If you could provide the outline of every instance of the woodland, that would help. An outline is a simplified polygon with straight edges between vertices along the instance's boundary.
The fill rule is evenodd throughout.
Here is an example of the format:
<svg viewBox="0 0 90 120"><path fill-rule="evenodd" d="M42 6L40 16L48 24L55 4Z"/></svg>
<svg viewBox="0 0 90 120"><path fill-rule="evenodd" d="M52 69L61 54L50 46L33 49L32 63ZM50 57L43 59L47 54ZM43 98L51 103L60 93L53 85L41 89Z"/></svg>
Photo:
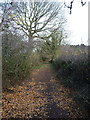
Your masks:
<svg viewBox="0 0 90 120"><path fill-rule="evenodd" d="M2 94L0 89L0 96L2 96L0 101L1 107L0 112L2 120L7 120L37 118L80 118L84 119L89 117L88 111L90 107L89 86L90 83L89 78L89 67L90 61L88 52L90 48L90 46L85 46L84 44L78 45L70 45L67 43L65 44L64 42L69 36L66 26L67 26L67 21L63 7L64 4L60 2L50 2L45 0L42 2L8 2L0 3L0 34L2 46L1 44L0 49L2 51L2 55L0 56L0 60L2 60L2 72L0 70L0 74L2 73Z"/></svg>

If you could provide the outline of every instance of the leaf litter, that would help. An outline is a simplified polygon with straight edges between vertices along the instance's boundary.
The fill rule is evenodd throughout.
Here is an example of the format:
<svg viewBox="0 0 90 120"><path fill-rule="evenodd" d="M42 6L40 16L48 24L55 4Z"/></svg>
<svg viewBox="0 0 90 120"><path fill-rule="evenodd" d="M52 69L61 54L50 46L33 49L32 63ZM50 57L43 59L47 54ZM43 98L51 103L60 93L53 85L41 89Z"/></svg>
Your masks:
<svg viewBox="0 0 90 120"><path fill-rule="evenodd" d="M85 116L85 111L80 109L80 106L74 101L72 97L70 97L71 92L70 89L66 88L55 80L54 76L53 78L53 74L50 75L52 75L50 78L46 78L46 79L50 79L49 81L45 81L44 78L44 76L37 81L37 77L39 79L37 76L39 75L41 77L42 75L42 70L38 70L34 72L33 72L32 76L32 80L30 83L29 79L27 82L23 82L23 83L21 86L19 85L15 87L9 88L9 90L13 91L12 93L5 91L2 94L2 118L37 118L41 118L53 117L51 116L50 116L49 112L52 112L54 108L54 112L51 115L54 114L56 114L58 118L57 112L57 108L62 110L67 111L68 117L71 118L84 118ZM43 69L44 75L48 77L48 74L50 74L50 70L48 73L45 71L49 71L46 69L44 71ZM49 108L49 104L51 103L51 108ZM59 114L63 114L63 111L62 113ZM57 107L55 107L56 104ZM52 106L53 104L54 106ZM54 104L55 102L55 105Z"/></svg>

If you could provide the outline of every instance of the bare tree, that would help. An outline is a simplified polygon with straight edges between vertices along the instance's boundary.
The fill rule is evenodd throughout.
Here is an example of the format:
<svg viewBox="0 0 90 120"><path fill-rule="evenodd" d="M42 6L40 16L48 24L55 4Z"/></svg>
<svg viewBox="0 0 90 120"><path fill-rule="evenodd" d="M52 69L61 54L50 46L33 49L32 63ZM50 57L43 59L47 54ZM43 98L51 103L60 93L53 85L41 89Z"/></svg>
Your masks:
<svg viewBox="0 0 90 120"><path fill-rule="evenodd" d="M10 3L6 2L3 3L2 1L0 4L0 31L1 31L4 23L8 23L10 21L10 17L9 17L11 13L12 9L12 5Z"/></svg>
<svg viewBox="0 0 90 120"><path fill-rule="evenodd" d="M16 3L13 8L13 12L12 13L11 18L15 23L17 28L18 28L23 31L26 35L27 36L28 36L30 48L35 41L34 40L34 38L46 39L45 38L45 34L47 33L48 37L47 35L46 38L49 37L50 33L50 31L51 29L60 28L63 23L65 22L62 16L63 16L62 9L62 5L61 3L53 2L48 2L45 0L46 1L38 2L28 2L28 3L26 2ZM44 34L44 38L43 36Z"/></svg>

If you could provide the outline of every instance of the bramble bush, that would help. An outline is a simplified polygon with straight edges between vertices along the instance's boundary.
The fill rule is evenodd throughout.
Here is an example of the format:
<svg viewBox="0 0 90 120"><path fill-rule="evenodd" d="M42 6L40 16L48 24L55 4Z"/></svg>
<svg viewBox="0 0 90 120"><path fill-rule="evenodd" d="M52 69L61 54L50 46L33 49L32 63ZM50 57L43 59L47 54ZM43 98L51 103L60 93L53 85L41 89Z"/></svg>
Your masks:
<svg viewBox="0 0 90 120"><path fill-rule="evenodd" d="M89 47L85 46L84 45L82 49L82 46L61 46L60 52L61 52L58 58L54 61L52 65L55 71L56 71L56 75L61 84L65 85L65 87L70 87L68 88L75 90L73 91L77 91L76 94L73 95L75 99L75 97L76 97L85 101L89 101L90 97L89 99L88 92L88 85L90 84L89 75L89 70L90 60L88 56L88 51Z"/></svg>

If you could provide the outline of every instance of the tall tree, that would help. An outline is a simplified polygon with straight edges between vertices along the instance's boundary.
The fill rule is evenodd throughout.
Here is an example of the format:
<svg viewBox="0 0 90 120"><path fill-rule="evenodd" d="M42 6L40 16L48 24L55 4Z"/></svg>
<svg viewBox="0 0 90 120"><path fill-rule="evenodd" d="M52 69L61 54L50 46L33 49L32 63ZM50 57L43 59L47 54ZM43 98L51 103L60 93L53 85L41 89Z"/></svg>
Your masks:
<svg viewBox="0 0 90 120"><path fill-rule="evenodd" d="M52 61L53 63L53 61L57 56L57 51L59 48L63 39L66 37L68 37L64 35L62 30L61 32L57 30L53 30L49 38L50 39L47 39L41 47L42 48L38 49L40 53L41 57L44 62L44 60L48 61Z"/></svg>
<svg viewBox="0 0 90 120"><path fill-rule="evenodd" d="M30 2L32 1L27 2L23 2L17 3L13 5L13 9L11 17L12 21L13 20L16 25L16 27L23 31L28 38L29 44L30 47L32 48L34 42L36 42L38 38L40 39L44 39L48 37L51 33L50 32L51 29L60 28L63 23L65 22L62 16L63 16L62 10L62 6L61 2L60 4L56 2L49 2L45 0L41 2ZM46 36L44 35L47 34ZM37 38L36 40L34 39Z"/></svg>

